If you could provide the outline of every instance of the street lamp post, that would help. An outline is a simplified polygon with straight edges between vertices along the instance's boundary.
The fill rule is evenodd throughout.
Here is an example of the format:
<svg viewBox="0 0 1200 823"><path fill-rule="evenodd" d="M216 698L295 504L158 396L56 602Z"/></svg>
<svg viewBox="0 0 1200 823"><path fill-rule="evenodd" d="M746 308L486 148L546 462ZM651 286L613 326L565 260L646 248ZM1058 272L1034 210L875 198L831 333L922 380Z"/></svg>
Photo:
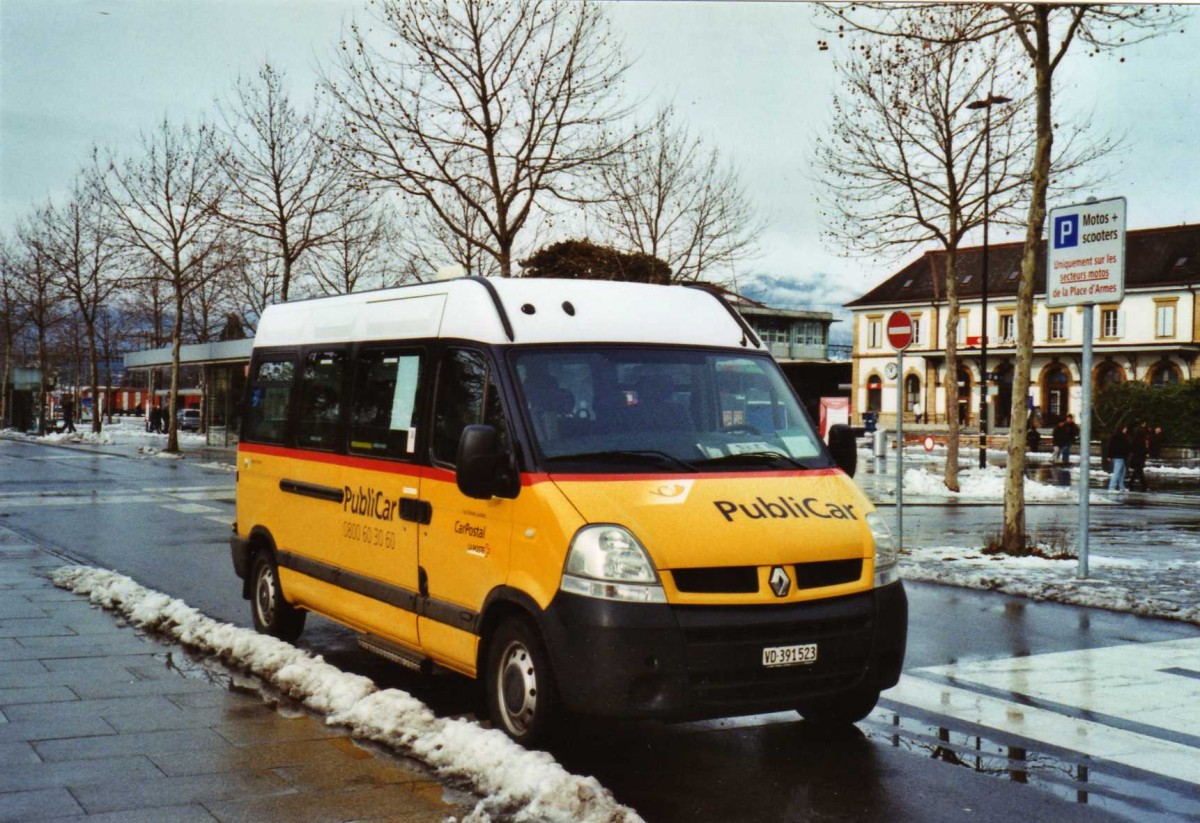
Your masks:
<svg viewBox="0 0 1200 823"><path fill-rule="evenodd" d="M986 465L987 440L989 431L989 423L987 411L987 397L989 385L987 366L989 277L989 248L988 231L990 220L990 113L993 106L1011 102L1011 98L990 93L986 99L974 101L967 104L967 108L972 110L985 109L984 215L983 224L982 279L981 298L982 310L980 377L979 426L979 466L982 470Z"/></svg>

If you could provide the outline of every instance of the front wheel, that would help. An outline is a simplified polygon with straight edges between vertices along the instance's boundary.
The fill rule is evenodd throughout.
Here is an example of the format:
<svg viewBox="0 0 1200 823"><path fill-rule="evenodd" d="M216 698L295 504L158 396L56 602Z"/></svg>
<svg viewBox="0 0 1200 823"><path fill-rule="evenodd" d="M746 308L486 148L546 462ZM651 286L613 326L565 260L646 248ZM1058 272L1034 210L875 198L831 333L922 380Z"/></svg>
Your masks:
<svg viewBox="0 0 1200 823"><path fill-rule="evenodd" d="M288 604L284 598L279 581L276 565L268 554L260 551L255 558L252 574L251 605L253 622L256 631L293 643L302 633L307 613Z"/></svg>
<svg viewBox="0 0 1200 823"><path fill-rule="evenodd" d="M867 717L876 706L880 692L877 688L861 686L852 691L828 697L820 698L802 703L798 710L806 722L824 726L836 726L853 724Z"/></svg>
<svg viewBox="0 0 1200 823"><path fill-rule="evenodd" d="M532 746L546 739L558 711L558 701L548 657L543 644L535 629L524 619L509 618L498 627L489 646L485 685L489 715L493 724L523 746Z"/></svg>

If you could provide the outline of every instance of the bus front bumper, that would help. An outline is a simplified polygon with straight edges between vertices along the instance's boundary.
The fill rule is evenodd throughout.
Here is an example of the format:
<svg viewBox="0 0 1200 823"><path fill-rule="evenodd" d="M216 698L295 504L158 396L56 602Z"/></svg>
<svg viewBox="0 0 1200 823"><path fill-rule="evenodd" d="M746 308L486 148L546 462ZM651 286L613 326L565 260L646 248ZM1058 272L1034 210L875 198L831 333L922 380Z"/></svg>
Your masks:
<svg viewBox="0 0 1200 823"><path fill-rule="evenodd" d="M542 629L563 701L568 710L593 715L677 719L731 716L797 708L804 699L834 695L865 687L885 689L898 683L905 653L907 630L907 600L902 584L898 582L864 593L784 605L750 606L691 606L625 603L595 599L560 592L542 616ZM777 667L763 666L763 648L817 643L817 659L814 663Z"/></svg>

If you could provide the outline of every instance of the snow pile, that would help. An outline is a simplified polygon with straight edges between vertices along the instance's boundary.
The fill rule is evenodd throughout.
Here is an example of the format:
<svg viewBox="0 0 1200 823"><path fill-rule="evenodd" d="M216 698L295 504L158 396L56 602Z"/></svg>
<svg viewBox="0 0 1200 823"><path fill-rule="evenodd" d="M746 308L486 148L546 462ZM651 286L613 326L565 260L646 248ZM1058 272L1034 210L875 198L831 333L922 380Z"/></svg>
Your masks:
<svg viewBox="0 0 1200 823"><path fill-rule="evenodd" d="M547 753L523 749L501 733L464 720L436 717L426 705L399 689L377 690L371 679L347 673L291 645L253 631L213 620L181 601L143 587L122 574L89 567L69 565L51 573L55 585L90 597L91 602L120 613L141 628L167 635L186 646L214 656L229 665L253 673L288 696L327 716L327 723L349 727L356 735L390 745L432 766L442 775L466 780L482 797L469 818L486 822L494 814L524 820L600 823L633 823L642 819L630 808L620 805L595 778L571 775Z"/></svg>
<svg viewBox="0 0 1200 823"><path fill-rule="evenodd" d="M960 471L958 475L960 492L952 492L946 488L941 472L934 473L925 468L906 469L904 479L904 494L914 496L995 501L1003 500L1005 487L1006 471L1003 467L989 466L983 469L974 468ZM1027 477L1024 482L1025 500L1029 502L1061 502L1078 500L1079 492L1075 486L1058 486L1041 483ZM1105 502L1105 498L1093 493L1090 498L1092 502Z"/></svg>
<svg viewBox="0 0 1200 823"><path fill-rule="evenodd" d="M1090 555L1088 579L1077 579L1077 560L1052 560L1036 557L1012 557L1005 555L984 555L980 550L957 547L917 547L903 551L900 562L901 576L907 580L931 582L1016 595L1039 600L1091 607L1200 624L1200 607L1195 596L1195 581L1200 574L1200 561L1170 558L1159 561L1132 560Z"/></svg>

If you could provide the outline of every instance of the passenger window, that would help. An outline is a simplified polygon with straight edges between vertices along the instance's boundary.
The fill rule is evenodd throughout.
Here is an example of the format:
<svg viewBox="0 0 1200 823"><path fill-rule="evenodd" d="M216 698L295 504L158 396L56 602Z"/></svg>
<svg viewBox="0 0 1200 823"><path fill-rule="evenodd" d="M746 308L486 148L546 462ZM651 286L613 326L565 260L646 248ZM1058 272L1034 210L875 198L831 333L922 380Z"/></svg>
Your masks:
<svg viewBox="0 0 1200 823"><path fill-rule="evenodd" d="M245 417L243 438L247 441L282 444L286 438L290 399L296 363L289 357L275 357L259 361L254 369L247 391L248 405Z"/></svg>
<svg viewBox="0 0 1200 823"><path fill-rule="evenodd" d="M339 447L341 438L342 401L346 355L344 351L334 350L309 351L305 358L301 376L300 407L297 422L297 447L334 451Z"/></svg>
<svg viewBox="0 0 1200 823"><path fill-rule="evenodd" d="M494 426L497 430L500 443L507 449L508 431L498 392L490 378L490 372L486 358L479 352L459 349L447 351L443 356L439 375L438 396L435 411L435 426L433 448L433 458L439 462L454 464L462 431L468 425L483 423Z"/></svg>
<svg viewBox="0 0 1200 823"><path fill-rule="evenodd" d="M390 348L360 350L357 357L356 378L350 420L350 452L393 458L411 458L415 449L417 430L417 390L420 383L421 357L416 353Z"/></svg>

